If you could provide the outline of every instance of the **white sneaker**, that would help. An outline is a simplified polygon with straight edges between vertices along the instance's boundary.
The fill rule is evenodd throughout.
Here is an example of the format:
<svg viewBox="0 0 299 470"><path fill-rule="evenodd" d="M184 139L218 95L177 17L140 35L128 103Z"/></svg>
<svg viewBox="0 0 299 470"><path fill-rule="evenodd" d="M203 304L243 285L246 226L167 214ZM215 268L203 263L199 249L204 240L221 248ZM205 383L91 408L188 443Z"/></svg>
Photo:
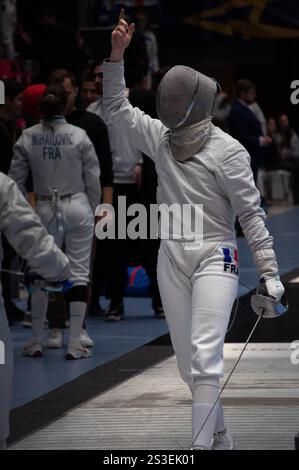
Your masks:
<svg viewBox="0 0 299 470"><path fill-rule="evenodd" d="M42 349L42 344L40 343L36 343L36 342L32 340L24 346L23 351L23 356L27 357L38 358L43 356Z"/></svg>
<svg viewBox="0 0 299 470"><path fill-rule="evenodd" d="M225 431L214 434L213 439L212 451L213 450L234 450L234 444L233 439L231 435L228 431L227 428Z"/></svg>
<svg viewBox="0 0 299 470"><path fill-rule="evenodd" d="M84 358L90 358L91 354L90 350L78 343L77 345L71 344L70 343L68 347L66 357L65 355L66 360L74 360Z"/></svg>
<svg viewBox="0 0 299 470"><path fill-rule="evenodd" d="M63 344L63 337L62 330L60 329L55 328L50 330L47 342L46 347L50 349L58 349L62 348Z"/></svg>
<svg viewBox="0 0 299 470"><path fill-rule="evenodd" d="M80 337L79 339L80 343L83 347L90 348L94 347L94 342L90 337L87 331L83 329L81 331Z"/></svg>

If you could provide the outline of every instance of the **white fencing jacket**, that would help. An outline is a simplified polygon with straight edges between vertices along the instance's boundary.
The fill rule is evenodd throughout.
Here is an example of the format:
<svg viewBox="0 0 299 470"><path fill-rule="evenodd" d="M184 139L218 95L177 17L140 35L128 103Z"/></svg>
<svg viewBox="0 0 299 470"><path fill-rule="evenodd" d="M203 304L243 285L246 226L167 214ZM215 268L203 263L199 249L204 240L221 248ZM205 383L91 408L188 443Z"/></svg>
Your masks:
<svg viewBox="0 0 299 470"><path fill-rule="evenodd" d="M79 193L86 193L93 212L100 203L101 195L99 162L93 145L84 130L78 127L68 124L63 117L58 117L49 123L43 122L24 131L14 147L14 154L9 173L10 177L16 181L24 195L26 191L26 183L30 169L32 176L34 193L38 196L53 197L53 192L56 188L60 196L71 195Z"/></svg>
<svg viewBox="0 0 299 470"><path fill-rule="evenodd" d="M158 179L157 202L169 206L174 203L181 204L203 204L203 251L211 252L211 247L217 246L221 243L236 245L234 225L235 215L237 215L253 254L260 275L277 275L278 269L275 254L273 250L273 240L265 226L266 214L260 206L260 195L255 185L250 164L249 154L239 142L215 126L212 126L210 136L201 150L186 162L178 162L172 155L170 144L170 131L158 120L145 115L140 109L132 107L125 95L124 62L112 62L106 60L103 67L104 75L104 103L105 111L113 121L141 151L150 157L155 162Z"/></svg>

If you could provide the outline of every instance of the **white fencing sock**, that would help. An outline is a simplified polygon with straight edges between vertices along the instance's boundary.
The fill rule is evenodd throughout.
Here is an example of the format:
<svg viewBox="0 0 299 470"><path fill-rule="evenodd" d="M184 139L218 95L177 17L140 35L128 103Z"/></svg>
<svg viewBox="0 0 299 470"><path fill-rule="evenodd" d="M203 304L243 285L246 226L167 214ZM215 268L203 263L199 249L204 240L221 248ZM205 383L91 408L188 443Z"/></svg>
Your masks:
<svg viewBox="0 0 299 470"><path fill-rule="evenodd" d="M217 407L218 411L214 434L215 433L221 433L226 430L226 426L224 417L223 408L221 401L219 400Z"/></svg>
<svg viewBox="0 0 299 470"><path fill-rule="evenodd" d="M44 325L46 318L48 306L48 294L40 290L38 290L32 294L31 301L32 323L32 341L35 343L42 343L42 339L43 335Z"/></svg>
<svg viewBox="0 0 299 470"><path fill-rule="evenodd" d="M70 302L70 328L69 345L77 348L80 344L79 339L81 332L82 327L87 308L87 303L85 302L75 301L77 302Z"/></svg>
<svg viewBox="0 0 299 470"><path fill-rule="evenodd" d="M218 396L219 392L219 380L216 378L198 378L194 380L193 394L192 421L193 449L210 449L213 439L218 412L218 405L215 406L208 419L207 419L212 407ZM201 429L205 421L206 422L202 430Z"/></svg>

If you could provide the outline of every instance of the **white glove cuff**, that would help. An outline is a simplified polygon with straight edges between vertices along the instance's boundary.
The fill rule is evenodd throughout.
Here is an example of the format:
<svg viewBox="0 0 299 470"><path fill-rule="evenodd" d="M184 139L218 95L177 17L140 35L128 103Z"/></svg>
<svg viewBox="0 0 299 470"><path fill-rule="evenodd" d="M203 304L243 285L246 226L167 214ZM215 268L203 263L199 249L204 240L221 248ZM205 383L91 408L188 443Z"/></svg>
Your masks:
<svg viewBox="0 0 299 470"><path fill-rule="evenodd" d="M278 274L278 267L275 253L273 249L267 249L263 250L259 250L253 254L254 260L258 270L260 277L262 277L266 280L270 278L276 277Z"/></svg>

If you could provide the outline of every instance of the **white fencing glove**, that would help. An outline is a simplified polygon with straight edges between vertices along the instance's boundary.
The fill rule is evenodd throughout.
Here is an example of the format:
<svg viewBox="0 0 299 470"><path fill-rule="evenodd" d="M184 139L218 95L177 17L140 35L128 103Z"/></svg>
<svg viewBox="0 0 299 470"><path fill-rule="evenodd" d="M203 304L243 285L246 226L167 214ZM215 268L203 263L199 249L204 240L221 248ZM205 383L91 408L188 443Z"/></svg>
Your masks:
<svg viewBox="0 0 299 470"><path fill-rule="evenodd" d="M265 318L275 318L287 312L288 306L286 298L284 294L285 290L282 284L278 275L277 276L268 278L261 278L259 285L255 294L251 298L251 305L253 309L256 314Z"/></svg>
<svg viewBox="0 0 299 470"><path fill-rule="evenodd" d="M260 282L256 292L251 298L251 306L256 314L265 318L275 318L287 312L288 307L286 299L284 295L285 290L280 280L278 273L278 267L275 253L272 248L266 248L268 249L259 250L253 253L255 263L257 267L260 277Z"/></svg>

